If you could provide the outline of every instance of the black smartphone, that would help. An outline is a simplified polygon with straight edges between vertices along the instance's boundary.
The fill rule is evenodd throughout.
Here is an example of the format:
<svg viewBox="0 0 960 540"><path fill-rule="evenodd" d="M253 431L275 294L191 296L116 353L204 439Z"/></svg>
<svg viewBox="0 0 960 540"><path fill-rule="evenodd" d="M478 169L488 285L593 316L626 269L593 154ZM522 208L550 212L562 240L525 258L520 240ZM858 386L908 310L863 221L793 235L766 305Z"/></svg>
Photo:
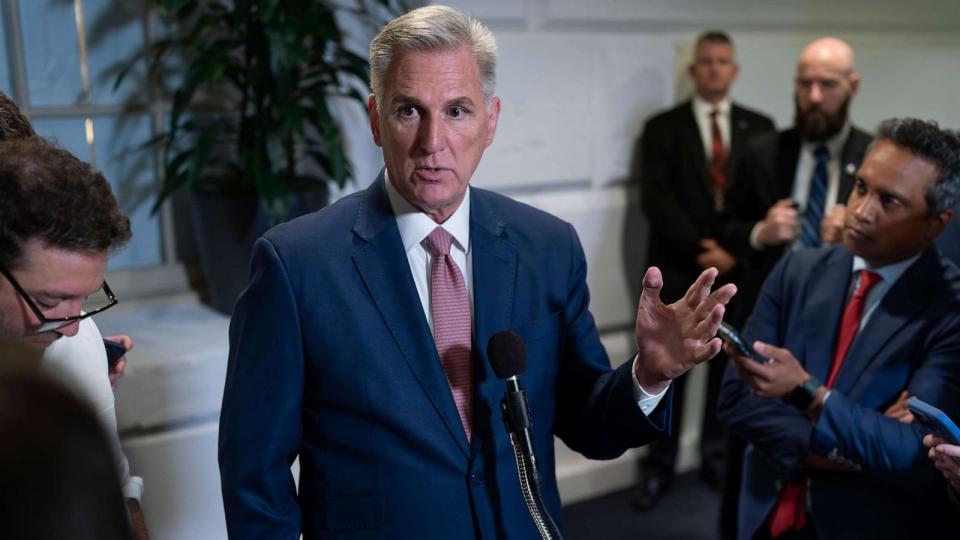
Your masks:
<svg viewBox="0 0 960 540"><path fill-rule="evenodd" d="M106 352L108 364L111 368L127 353L127 349L122 345L116 342L105 339L103 339L104 345Z"/></svg>
<svg viewBox="0 0 960 540"><path fill-rule="evenodd" d="M739 351L741 355L749 357L760 363L766 363L767 359L759 355L750 344L740 336L737 330L725 322L721 321L717 334L725 343L730 343Z"/></svg>

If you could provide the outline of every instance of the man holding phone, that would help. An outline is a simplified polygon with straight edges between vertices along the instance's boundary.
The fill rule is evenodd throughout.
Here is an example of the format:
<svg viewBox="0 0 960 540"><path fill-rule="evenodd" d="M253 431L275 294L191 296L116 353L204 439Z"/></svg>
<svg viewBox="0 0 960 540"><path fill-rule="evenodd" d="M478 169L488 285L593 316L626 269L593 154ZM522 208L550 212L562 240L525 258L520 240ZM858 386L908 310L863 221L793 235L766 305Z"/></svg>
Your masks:
<svg viewBox="0 0 960 540"><path fill-rule="evenodd" d="M104 279L108 256L130 239L130 222L120 211L109 184L102 174L69 153L35 136L0 139L0 340L14 341L42 350L44 368L73 388L89 402L113 440L135 536L139 540L147 538L139 501L142 494L142 480L131 475L116 438L116 421L113 409L113 396L108 383L105 344L90 316L112 307L118 302ZM133 345L127 336L116 336L126 350ZM122 371L121 358L113 373Z"/></svg>
<svg viewBox="0 0 960 540"><path fill-rule="evenodd" d="M743 488L740 499L739 538L899 538L919 536L955 528L938 487L944 481L923 454L924 429L884 414L904 390L957 418L960 407L960 271L934 248L934 241L950 220L960 195L960 138L930 122L907 119L885 121L856 176L846 210L841 246L797 250L785 256L767 279L743 335L765 362L746 357L727 345L733 360L720 390L719 418L750 443L744 454Z"/></svg>

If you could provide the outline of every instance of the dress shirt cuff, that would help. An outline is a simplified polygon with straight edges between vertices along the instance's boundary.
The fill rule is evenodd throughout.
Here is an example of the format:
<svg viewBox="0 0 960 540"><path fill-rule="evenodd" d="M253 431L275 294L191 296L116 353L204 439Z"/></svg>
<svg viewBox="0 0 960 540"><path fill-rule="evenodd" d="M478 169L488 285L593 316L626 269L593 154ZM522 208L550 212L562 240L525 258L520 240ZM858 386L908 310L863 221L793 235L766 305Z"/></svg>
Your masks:
<svg viewBox="0 0 960 540"><path fill-rule="evenodd" d="M122 491L125 499L133 499L142 504L142 499L144 488L143 478L136 476L131 476L123 486Z"/></svg>
<svg viewBox="0 0 960 540"><path fill-rule="evenodd" d="M638 406L645 415L649 416L656 408L669 389L669 386L659 393L655 395L648 393L640 384L637 378L636 371L636 364L638 361L638 354L633 360L633 365L631 370L633 383L633 393Z"/></svg>
<svg viewBox="0 0 960 540"><path fill-rule="evenodd" d="M749 237L749 243L751 247L755 250L760 251L764 251L765 247L758 241L760 222L756 222L751 229Z"/></svg>

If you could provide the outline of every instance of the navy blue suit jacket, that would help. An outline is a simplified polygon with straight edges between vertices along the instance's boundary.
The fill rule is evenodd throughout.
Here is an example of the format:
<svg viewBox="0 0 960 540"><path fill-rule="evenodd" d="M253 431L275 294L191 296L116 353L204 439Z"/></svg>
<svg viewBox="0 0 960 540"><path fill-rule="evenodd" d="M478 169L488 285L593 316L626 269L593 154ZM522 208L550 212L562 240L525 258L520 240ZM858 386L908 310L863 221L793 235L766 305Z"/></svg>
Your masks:
<svg viewBox="0 0 960 540"><path fill-rule="evenodd" d="M818 538L895 538L924 537L924 532L943 532L952 528L942 476L933 468L920 441L926 432L917 424L906 425L883 414L904 389L960 419L960 272L931 247L920 256L890 289L854 341L817 423L781 400L754 397L732 368L728 369L719 397L718 416L749 443L745 455L739 513L739 538L750 539L769 517L784 481L791 480L809 452L858 468L856 472L809 471L813 520ZM759 340L789 349L811 375L826 381L852 271L852 255L840 245L829 248L801 250L786 255L766 280L744 332L748 340Z"/></svg>
<svg viewBox="0 0 960 540"><path fill-rule="evenodd" d="M368 188L322 210L273 229L255 244L250 284L237 302L230 327L230 353L220 426L219 455L224 502L230 538L295 539L302 528L305 538L539 538L520 493L513 456L498 406L506 386L493 375L485 354L487 340L498 331L511 328L524 338L528 355L527 372L520 378L529 395L546 502L555 520L561 517L554 463L554 435L588 457L606 460L660 435L669 423L669 395L648 420L635 403L629 362L612 371L589 309L585 258L573 227L555 217L485 190L472 189L470 226L473 271L475 399L472 442L466 439L422 308L381 177ZM300 455L299 496L288 467Z"/></svg>

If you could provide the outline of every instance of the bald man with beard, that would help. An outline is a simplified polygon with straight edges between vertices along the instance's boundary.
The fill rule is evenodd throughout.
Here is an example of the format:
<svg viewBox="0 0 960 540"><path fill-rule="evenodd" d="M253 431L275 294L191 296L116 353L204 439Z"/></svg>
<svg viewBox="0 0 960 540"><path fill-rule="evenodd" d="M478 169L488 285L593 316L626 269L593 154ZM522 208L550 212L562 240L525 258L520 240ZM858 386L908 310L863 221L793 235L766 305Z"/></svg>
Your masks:
<svg viewBox="0 0 960 540"><path fill-rule="evenodd" d="M860 77L854 66L854 51L846 42L833 37L824 37L811 42L799 56L794 87L795 119L793 128L762 135L750 141L727 194L727 203L721 242L740 259L750 262L742 276L736 305L726 317L741 325L751 310L763 280L785 250L838 242L844 213L844 204L852 189L855 173L872 138L868 133L852 125L848 117L849 106L860 85Z"/></svg>

